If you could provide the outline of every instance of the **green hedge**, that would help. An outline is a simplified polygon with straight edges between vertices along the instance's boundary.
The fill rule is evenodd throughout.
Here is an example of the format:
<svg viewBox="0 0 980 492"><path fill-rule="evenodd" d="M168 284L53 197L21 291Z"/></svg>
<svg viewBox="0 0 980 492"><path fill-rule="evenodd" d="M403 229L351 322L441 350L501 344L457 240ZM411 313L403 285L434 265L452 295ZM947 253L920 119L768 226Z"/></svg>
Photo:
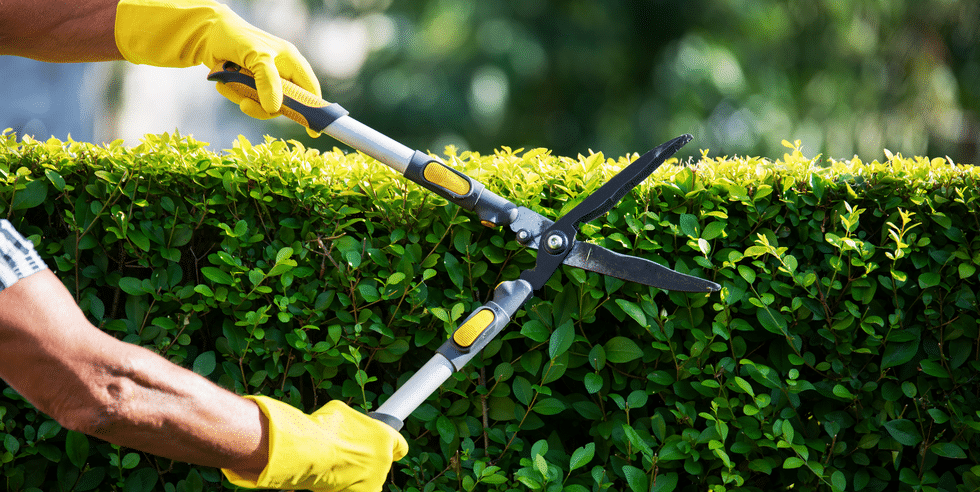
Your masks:
<svg viewBox="0 0 980 492"><path fill-rule="evenodd" d="M666 292L565 268L488 348L408 419L403 433L412 445L410 455L394 466L392 490L698 491L709 490L976 490L980 485L980 344L978 294L980 254L977 169L948 162L890 155L885 162L810 160L789 143L790 151L779 160L727 158L668 163L609 215L583 227L585 236L616 251L642 256L723 284L723 292L710 296ZM533 265L534 253L519 247L509 231L484 228L475 218L360 154L306 150L295 142L240 143L220 155L181 135L150 135L138 147L24 139L5 133L0 138L0 213L31 238L95 325L127 341L144 345L236 392L268 394L309 411L334 398L366 410L374 408L430 356L463 317L490 297L492 287ZM141 490L190 491L231 489L215 470L174 463L64 430L6 388L0 403L1 465L7 490ZM505 148L486 156L447 149L447 161L512 201L556 218L628 162L594 154L574 159Z"/></svg>

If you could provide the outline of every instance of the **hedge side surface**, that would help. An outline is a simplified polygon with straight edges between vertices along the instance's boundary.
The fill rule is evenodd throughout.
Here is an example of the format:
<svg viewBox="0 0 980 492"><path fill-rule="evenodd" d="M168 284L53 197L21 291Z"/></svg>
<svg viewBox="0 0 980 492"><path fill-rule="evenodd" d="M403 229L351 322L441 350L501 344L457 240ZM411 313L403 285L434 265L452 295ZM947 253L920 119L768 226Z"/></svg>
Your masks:
<svg viewBox="0 0 980 492"><path fill-rule="evenodd" d="M978 293L980 254L977 169L945 161L888 154L882 162L812 160L789 142L781 159L707 157L667 163L609 214L583 227L583 237L621 253L641 256L723 284L723 291L709 296L660 291L575 269L564 268L493 343L413 414L402 431L412 445L409 456L395 464L388 483L396 491L496 490L590 491L883 490L964 491L980 489L980 343ZM363 155L307 150L295 142L239 143L219 154L182 135L149 135L138 147L16 139L6 132L0 136L0 213L31 239L95 325L125 341L142 345L240 394L268 394L310 412L332 398L367 411L381 403L424 362L469 312L488 300L493 286L533 265L534 253L519 247L510 231L484 228L473 216L421 189ZM4 386L0 407L0 467L6 490L200 491L233 489L215 470L164 460L66 430ZM557 157L544 150L499 149L488 156L446 149L446 161L510 200L555 219L636 157Z"/></svg>

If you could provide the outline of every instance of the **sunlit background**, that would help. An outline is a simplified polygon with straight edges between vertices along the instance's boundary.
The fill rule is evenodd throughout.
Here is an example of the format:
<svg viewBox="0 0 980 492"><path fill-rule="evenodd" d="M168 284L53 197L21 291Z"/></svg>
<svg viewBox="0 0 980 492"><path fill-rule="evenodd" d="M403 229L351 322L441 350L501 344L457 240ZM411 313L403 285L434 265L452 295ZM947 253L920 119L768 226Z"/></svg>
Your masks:
<svg viewBox="0 0 980 492"><path fill-rule="evenodd" d="M413 148L442 152L446 145L486 153L502 146L517 148L547 147L564 156L599 150L610 156L644 151L680 133L693 133L695 146L716 155L782 156L781 140L801 140L808 156L882 158L884 148L907 155L949 156L958 163L980 162L980 3L973 1L770 1L512 0L508 2L351 0L258 0L228 2L237 13L256 25L296 44L317 70L326 100L340 102L354 117ZM312 142L298 126L282 118L266 122L252 120L215 92L205 68L167 69L118 63L56 65L0 56L0 129L10 127L19 133L100 142L122 139L135 145L143 134L179 131L211 144L214 149L229 148L239 133L256 142L264 135L297 139L322 149L339 145L325 136Z"/></svg>

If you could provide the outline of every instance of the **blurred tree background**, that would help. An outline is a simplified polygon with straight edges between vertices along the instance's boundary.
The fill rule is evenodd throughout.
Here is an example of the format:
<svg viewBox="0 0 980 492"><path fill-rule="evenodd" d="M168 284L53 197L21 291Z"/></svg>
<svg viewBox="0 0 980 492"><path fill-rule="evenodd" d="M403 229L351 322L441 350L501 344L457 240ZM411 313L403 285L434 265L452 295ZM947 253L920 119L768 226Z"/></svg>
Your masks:
<svg viewBox="0 0 980 492"><path fill-rule="evenodd" d="M308 3L310 11L331 19L328 26L345 22L352 39L364 38L369 47L359 68L338 75L322 74L326 99L341 102L355 117L410 146L441 152L445 143L486 153L497 146L550 148L562 156L601 150L609 156L643 151L680 133L694 133L696 145L717 154L782 155L782 139L801 139L809 156L879 158L884 147L901 153L951 157L959 162L976 163L980 152L980 3L973 1L880 0L876 1L662 0L595 0L479 2L460 0L333 0Z"/></svg>
<svg viewBox="0 0 980 492"><path fill-rule="evenodd" d="M441 153L446 145L487 153L500 146L515 148L547 147L564 156L599 150L610 156L646 150L680 133L694 133L696 146L716 155L782 155L781 140L801 140L807 156L881 158L883 148L909 155L949 156L960 163L978 163L980 156L980 2L965 0L774 1L770 0L512 0L504 2L443 0L223 0L253 24L295 43L318 71L326 100L340 102L356 118L411 147ZM124 138L133 145L141 134L179 130L224 149L239 132L254 140L265 133L328 149L337 143L327 137L312 141L294 124L281 118L263 123L245 118L203 82L206 69L163 69L125 64L92 64L79 86L75 72L59 77L65 83L58 87L49 67L23 69L7 57L0 57L0 83L14 96L0 101L0 126L64 137L69 130L77 139L103 141ZM86 123L65 128L65 122L78 120L56 112L80 105ZM91 108L92 101L107 101L105 109ZM77 92L81 103L62 100Z"/></svg>

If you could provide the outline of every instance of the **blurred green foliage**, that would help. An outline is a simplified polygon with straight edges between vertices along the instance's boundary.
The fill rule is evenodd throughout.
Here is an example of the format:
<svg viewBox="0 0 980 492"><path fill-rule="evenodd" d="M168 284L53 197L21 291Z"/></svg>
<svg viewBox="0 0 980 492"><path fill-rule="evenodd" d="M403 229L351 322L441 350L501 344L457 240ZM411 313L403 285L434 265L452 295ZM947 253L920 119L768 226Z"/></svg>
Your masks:
<svg viewBox="0 0 980 492"><path fill-rule="evenodd" d="M306 3L313 15L347 26L358 26L370 46L358 70L342 78L321 74L326 99L341 102L357 118L410 146L441 152L446 143L481 151L505 145L515 148L548 147L562 156L601 150L610 155L639 152L680 133L694 133L696 145L720 155L779 155L782 138L801 139L808 154L839 158L880 156L882 147L912 155L950 156L955 162L976 163L980 152L980 61L978 25L980 6L973 1L846 1L830 2L751 0L692 1L576 0L557 2L518 0L509 2L342 0ZM331 147L333 142L316 142L319 147Z"/></svg>

